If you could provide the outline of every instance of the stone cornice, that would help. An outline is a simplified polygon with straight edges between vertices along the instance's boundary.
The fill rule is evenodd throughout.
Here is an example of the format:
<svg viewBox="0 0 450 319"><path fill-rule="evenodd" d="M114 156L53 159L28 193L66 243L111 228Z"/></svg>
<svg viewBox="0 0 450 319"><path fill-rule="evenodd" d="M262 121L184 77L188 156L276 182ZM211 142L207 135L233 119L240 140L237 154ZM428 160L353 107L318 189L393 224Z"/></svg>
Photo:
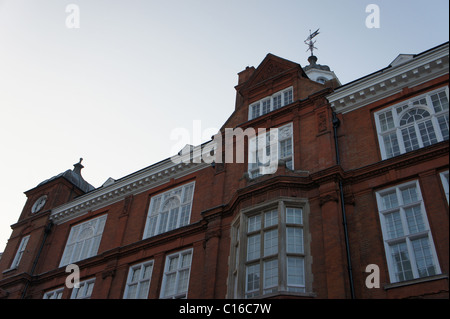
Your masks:
<svg viewBox="0 0 450 319"><path fill-rule="evenodd" d="M105 187L101 187L89 193L53 209L50 215L50 219L56 224L60 224L81 216L93 210L97 210L122 200L129 195L135 195L155 187L166 183L173 179L179 178L210 166L210 164L202 163L184 163L174 164L171 160L166 160L118 180L112 184Z"/></svg>
<svg viewBox="0 0 450 319"><path fill-rule="evenodd" d="M448 42L436 48L423 53L406 62L393 67L388 67L377 72L338 88L327 97L332 107L336 113L346 113L402 91L403 87L412 87L449 73L449 59Z"/></svg>

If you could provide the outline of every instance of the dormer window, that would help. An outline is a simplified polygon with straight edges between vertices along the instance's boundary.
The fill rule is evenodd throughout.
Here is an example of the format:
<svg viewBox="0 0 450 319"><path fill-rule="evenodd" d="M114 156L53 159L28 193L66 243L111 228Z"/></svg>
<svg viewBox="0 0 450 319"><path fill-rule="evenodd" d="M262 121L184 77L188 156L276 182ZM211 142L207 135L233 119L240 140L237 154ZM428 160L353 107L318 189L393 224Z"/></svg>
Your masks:
<svg viewBox="0 0 450 319"><path fill-rule="evenodd" d="M278 109L293 102L293 89L294 88L290 87L286 89L278 92L268 97L266 97L249 105L249 120L251 120L261 116Z"/></svg>

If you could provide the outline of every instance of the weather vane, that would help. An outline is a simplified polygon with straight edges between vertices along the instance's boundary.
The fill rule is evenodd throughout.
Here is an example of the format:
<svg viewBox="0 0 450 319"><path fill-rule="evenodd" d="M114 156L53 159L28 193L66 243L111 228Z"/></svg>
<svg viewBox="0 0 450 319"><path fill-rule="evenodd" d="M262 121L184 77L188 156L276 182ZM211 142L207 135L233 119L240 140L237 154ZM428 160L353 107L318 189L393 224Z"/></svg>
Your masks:
<svg viewBox="0 0 450 319"><path fill-rule="evenodd" d="M304 42L307 46L308 44L308 49L305 51L311 51L311 56L313 56L313 50L316 49L317 49L314 45L316 41L313 41L311 40L319 34L319 29L318 29L312 33L310 29L310 34L306 40Z"/></svg>

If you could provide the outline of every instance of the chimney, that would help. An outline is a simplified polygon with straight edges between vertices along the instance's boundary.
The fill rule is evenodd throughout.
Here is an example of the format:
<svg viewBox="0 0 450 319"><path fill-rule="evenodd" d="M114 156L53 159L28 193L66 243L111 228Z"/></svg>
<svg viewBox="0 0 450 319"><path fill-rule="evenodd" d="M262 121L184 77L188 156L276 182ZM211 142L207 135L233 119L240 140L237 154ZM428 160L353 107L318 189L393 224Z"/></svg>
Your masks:
<svg viewBox="0 0 450 319"><path fill-rule="evenodd" d="M247 66L246 69L238 73L239 78L238 81L238 85L239 85L247 81L253 74L255 70L255 69L252 65L252 67Z"/></svg>

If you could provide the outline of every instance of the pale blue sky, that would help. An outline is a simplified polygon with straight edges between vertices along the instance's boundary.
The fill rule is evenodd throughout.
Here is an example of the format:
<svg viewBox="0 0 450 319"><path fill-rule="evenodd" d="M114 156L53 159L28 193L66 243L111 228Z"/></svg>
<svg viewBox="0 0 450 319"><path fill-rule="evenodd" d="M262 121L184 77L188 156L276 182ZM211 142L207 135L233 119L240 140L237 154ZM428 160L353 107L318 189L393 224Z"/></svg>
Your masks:
<svg viewBox="0 0 450 319"><path fill-rule="evenodd" d="M26 199L23 192L34 187L42 181L68 169L82 157L85 168L82 172L87 181L99 188L110 176L117 179L171 156L172 146L178 141L170 140L170 133L181 126L191 131L194 120L200 120L203 129L220 127L233 111L238 73L247 66L258 66L268 52L307 66L307 47L303 42L311 30L321 29L316 42L318 63L329 65L344 84L385 67L400 53L418 53L448 41L448 0L411 1L407 0L318 0L314 1L292 0L162 0L158 1L122 0L0 0L0 175L2 179L0 187L0 253L4 248L11 233L10 225L17 221ZM373 3L380 7L380 29L366 29L366 6ZM80 29L67 29L65 22L68 15L65 11L67 4L77 4L80 10Z"/></svg>

